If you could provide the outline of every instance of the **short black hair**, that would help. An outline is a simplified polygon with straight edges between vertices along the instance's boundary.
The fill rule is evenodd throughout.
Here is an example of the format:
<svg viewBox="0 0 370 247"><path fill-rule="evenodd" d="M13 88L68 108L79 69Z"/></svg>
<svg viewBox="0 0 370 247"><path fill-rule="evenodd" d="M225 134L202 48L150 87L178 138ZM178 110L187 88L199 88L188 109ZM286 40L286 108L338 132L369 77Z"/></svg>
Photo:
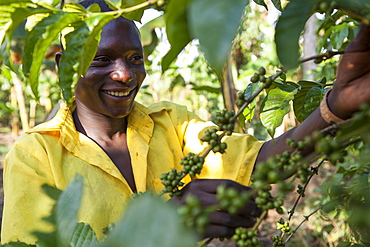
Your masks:
<svg viewBox="0 0 370 247"><path fill-rule="evenodd" d="M108 6L104 0L85 0L78 3L83 6L83 7L87 9L90 6L94 4L98 4L101 10L101 12L108 12L113 10Z"/></svg>
<svg viewBox="0 0 370 247"><path fill-rule="evenodd" d="M98 4L100 8L101 12L106 12L113 11L104 0L83 0L85 1L77 2L86 9L90 6L94 4ZM62 41L62 35L60 35L60 46L62 51L64 51L64 47ZM128 21L131 21L137 29L139 33L140 33L137 27L134 22L134 21L128 19L122 16L118 18L122 18Z"/></svg>

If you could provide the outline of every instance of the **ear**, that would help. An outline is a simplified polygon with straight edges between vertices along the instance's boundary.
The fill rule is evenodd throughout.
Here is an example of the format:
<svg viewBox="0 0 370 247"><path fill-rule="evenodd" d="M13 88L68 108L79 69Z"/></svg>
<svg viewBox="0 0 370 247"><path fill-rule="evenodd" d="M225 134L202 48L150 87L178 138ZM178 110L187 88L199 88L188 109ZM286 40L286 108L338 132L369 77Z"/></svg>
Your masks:
<svg viewBox="0 0 370 247"><path fill-rule="evenodd" d="M55 55L55 61L58 68L59 66L60 60L62 56L62 52L57 52Z"/></svg>

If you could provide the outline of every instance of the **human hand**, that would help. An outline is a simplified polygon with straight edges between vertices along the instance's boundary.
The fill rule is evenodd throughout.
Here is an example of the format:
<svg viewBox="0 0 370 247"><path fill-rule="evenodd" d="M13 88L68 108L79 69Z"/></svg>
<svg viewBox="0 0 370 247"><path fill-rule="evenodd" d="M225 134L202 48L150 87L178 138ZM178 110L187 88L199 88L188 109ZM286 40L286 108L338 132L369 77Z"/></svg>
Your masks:
<svg viewBox="0 0 370 247"><path fill-rule="evenodd" d="M349 118L353 113L357 111L362 104L366 103L370 103L370 31L369 26L362 24L359 32L353 41L348 46L338 67L337 76L334 86L328 97L328 104L331 111L340 118L345 119Z"/></svg>
<svg viewBox="0 0 370 247"><path fill-rule="evenodd" d="M214 212L209 215L209 224L203 237L230 237L234 234L236 227L246 227L244 228L252 227L256 221L256 219L262 212L252 200L246 204L234 215L229 214L226 210L220 209ZM218 186L223 185L227 187L232 187L236 189L240 192L250 190L250 188L230 180L216 179L198 179L191 182L182 189L183 194L179 197L174 197L170 200L182 205L185 204L185 198L189 195L196 196L200 201L203 207L214 206L219 206L219 203L216 197Z"/></svg>

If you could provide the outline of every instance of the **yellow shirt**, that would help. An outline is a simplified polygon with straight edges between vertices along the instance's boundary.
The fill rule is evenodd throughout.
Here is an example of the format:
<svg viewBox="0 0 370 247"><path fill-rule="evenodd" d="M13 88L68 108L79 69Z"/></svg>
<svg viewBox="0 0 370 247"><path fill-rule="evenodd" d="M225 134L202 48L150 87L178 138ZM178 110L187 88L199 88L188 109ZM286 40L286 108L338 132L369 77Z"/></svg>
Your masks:
<svg viewBox="0 0 370 247"><path fill-rule="evenodd" d="M38 125L19 138L6 157L4 172L4 207L1 237L2 243L18 240L28 243L33 243L37 240L30 232L36 230L48 232L52 230L51 226L41 218L49 215L53 201L41 191L40 187L44 182L63 190L78 173L84 177L84 188L81 207L78 215L79 221L89 223L99 238L103 237L102 229L110 223L117 221L122 213L133 192L115 165L101 148L92 140L80 132L76 131L72 116L73 109L64 105L53 119L48 122ZM206 128L210 127L213 123L201 121L196 115L187 111L186 107L167 102L151 105L148 109L137 102L128 118L127 139L134 177L138 192L149 191L161 192L163 186L159 178L162 173L169 172L173 167L181 171L180 159L189 152L198 153L202 152L207 145L199 140ZM228 147L224 155L211 153L208 155L202 172L198 178L216 178L231 179L246 185L250 184L250 176L253 169L254 163L262 143L249 135L234 135L227 138ZM189 178L185 178L185 182L189 182Z"/></svg>

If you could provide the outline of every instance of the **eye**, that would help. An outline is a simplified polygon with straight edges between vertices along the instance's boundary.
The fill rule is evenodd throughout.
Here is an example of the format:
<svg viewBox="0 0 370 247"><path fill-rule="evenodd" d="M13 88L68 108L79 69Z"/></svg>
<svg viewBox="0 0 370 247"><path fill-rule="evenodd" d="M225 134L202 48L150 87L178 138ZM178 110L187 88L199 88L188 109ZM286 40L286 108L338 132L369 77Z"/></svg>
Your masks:
<svg viewBox="0 0 370 247"><path fill-rule="evenodd" d="M104 56L105 57L96 57L95 56L94 61L104 62L107 62L111 60L109 58Z"/></svg>
<svg viewBox="0 0 370 247"><path fill-rule="evenodd" d="M143 62L143 56L141 55L135 55L133 56L132 56L130 60L134 63L137 64L142 64Z"/></svg>
<svg viewBox="0 0 370 247"><path fill-rule="evenodd" d="M95 65L101 65L106 64L111 62L111 59L109 57L105 56L98 56L94 58L92 64Z"/></svg>

